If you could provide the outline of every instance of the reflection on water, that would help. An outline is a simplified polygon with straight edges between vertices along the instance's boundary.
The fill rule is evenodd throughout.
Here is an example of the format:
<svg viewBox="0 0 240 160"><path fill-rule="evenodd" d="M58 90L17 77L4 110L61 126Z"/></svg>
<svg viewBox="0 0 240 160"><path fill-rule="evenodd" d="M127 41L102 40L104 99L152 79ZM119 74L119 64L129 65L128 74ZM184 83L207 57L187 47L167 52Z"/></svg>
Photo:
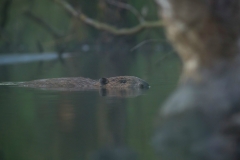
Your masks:
<svg viewBox="0 0 240 160"><path fill-rule="evenodd" d="M11 87L0 87L4 90L13 98L3 101L1 107L1 121L0 126L5 131L1 133L3 148L4 152L14 153L19 156L19 154L25 159L35 159L40 156L43 159L48 159L61 157L64 159L104 159L108 158L113 159L136 159L137 155L136 149L134 149L134 145L130 145L127 140L128 134L127 128L129 117L126 100L122 99L113 99L109 100L99 96L97 92L67 92L45 91L31 89ZM14 159L15 158L12 154L10 157ZM144 145L148 145L146 140Z"/></svg>
<svg viewBox="0 0 240 160"><path fill-rule="evenodd" d="M93 160L135 160L139 159L138 155L135 151L130 148L126 147L113 147L113 146L111 147L100 149L93 153L93 154L90 159Z"/></svg>
<svg viewBox="0 0 240 160"><path fill-rule="evenodd" d="M146 94L146 93L148 89L101 89L100 88L99 93L101 96L114 97L124 97L122 98L126 97L124 98L131 97L136 97L141 95Z"/></svg>
<svg viewBox="0 0 240 160"><path fill-rule="evenodd" d="M4 66L0 66L0 71L4 77L0 77L1 82L14 82L57 77L70 77L77 76L90 77L93 79L100 77L110 77L120 75L132 75L140 77L144 79L151 84L151 88L146 92L109 90L85 91L67 91L45 90L12 86L0 86L0 148L0 157L7 159L68 159L105 160L109 159L116 160L155 159L155 155L150 143L153 127L153 121L159 106L174 88L177 82L179 62L174 56L162 62L160 66L149 66L156 58L157 54L146 60L144 56L138 58L132 68L128 65L124 66L127 70L117 68L117 71L101 68L97 67L103 65L99 62L95 61L95 57L89 54L78 59L77 58L66 60L64 64L57 62L34 63ZM112 63L106 64L104 60L104 66L107 65L114 69Z"/></svg>

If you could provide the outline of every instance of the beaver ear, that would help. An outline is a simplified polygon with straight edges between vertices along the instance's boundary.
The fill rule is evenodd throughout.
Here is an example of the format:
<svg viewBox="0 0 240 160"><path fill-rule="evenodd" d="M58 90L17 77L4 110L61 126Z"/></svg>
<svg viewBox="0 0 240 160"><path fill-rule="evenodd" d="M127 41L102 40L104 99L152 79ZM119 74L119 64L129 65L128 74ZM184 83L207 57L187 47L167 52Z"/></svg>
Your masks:
<svg viewBox="0 0 240 160"><path fill-rule="evenodd" d="M101 85L105 85L109 82L107 78L100 78L99 81Z"/></svg>

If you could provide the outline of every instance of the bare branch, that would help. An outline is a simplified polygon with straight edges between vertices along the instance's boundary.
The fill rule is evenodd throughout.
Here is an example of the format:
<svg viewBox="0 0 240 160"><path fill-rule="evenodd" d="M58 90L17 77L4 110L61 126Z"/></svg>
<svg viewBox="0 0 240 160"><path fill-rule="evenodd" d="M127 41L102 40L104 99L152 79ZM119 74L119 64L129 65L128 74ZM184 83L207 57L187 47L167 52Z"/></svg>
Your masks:
<svg viewBox="0 0 240 160"><path fill-rule="evenodd" d="M130 50L131 52L137 49L147 43L154 42L160 42L158 41L166 42L166 40L156 39L147 39L149 40L145 40L136 45L132 48Z"/></svg>
<svg viewBox="0 0 240 160"><path fill-rule="evenodd" d="M146 22L145 21L145 20L142 16L137 10L137 9L132 6L132 5L124 3L114 0L106 0L108 3L118 7L123 8L130 11L131 12L136 16L140 23Z"/></svg>
<svg viewBox="0 0 240 160"><path fill-rule="evenodd" d="M55 0L55 2L59 3L65 10L73 16L77 18L81 21L97 29L101 30L106 31L115 35L128 35L135 34L143 30L143 29L152 28L157 28L162 27L162 23L160 20L156 21L148 22L147 21L143 22L136 26L131 28L125 28L119 29L113 26L109 25L105 23L99 22L95 20L88 17L80 11L78 12L68 3L64 1L60 0Z"/></svg>

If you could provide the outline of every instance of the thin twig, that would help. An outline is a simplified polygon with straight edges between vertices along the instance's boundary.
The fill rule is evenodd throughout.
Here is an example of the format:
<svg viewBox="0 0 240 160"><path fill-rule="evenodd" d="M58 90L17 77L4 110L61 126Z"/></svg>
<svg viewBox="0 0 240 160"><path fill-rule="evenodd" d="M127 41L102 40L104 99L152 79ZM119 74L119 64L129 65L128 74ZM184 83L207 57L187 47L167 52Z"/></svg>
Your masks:
<svg viewBox="0 0 240 160"><path fill-rule="evenodd" d="M110 4L111 4L120 8L123 8L130 11L131 12L136 16L140 23L146 22L145 21L145 20L141 14L137 11L137 9L132 6L132 5L124 3L114 0L105 0Z"/></svg>
<svg viewBox="0 0 240 160"><path fill-rule="evenodd" d="M147 39L149 40L145 40L136 45L132 48L130 50L131 52L135 50L145 44L151 42L160 42L158 41L166 42L166 40L156 39Z"/></svg>
<svg viewBox="0 0 240 160"><path fill-rule="evenodd" d="M172 50L168 52L155 63L156 66L158 66L162 63L160 62L165 59L169 56L177 52L174 50Z"/></svg>
<svg viewBox="0 0 240 160"><path fill-rule="evenodd" d="M95 20L88 17L80 11L78 12L68 3L66 1L60 0L55 0L55 2L59 3L65 10L73 16L77 18L81 21L97 29L101 30L106 31L115 35L128 35L135 34L143 30L143 29L152 28L157 28L162 27L162 23L159 19L158 21L146 22L146 21L134 27L130 28L125 28L119 29L113 26L109 25L105 23L99 22Z"/></svg>

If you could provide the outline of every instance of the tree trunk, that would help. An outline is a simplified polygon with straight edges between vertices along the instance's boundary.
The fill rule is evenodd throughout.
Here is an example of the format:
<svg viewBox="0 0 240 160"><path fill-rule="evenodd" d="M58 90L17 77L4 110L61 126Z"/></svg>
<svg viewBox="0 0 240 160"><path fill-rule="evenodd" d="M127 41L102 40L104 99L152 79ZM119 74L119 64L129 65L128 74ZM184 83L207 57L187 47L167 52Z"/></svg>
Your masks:
<svg viewBox="0 0 240 160"><path fill-rule="evenodd" d="M240 0L156 0L160 7L159 12L164 22L168 37L177 51L183 62L183 71L179 86L175 92L161 109L158 122L153 140L154 147L162 159L192 159L196 160L200 159L209 160L234 160L240 159L240 152L239 148L240 144L240 64L239 46L240 22Z"/></svg>
<svg viewBox="0 0 240 160"><path fill-rule="evenodd" d="M178 52L183 61L184 66L183 71L184 74L183 79L196 76L196 73L204 69L212 69L220 63L230 61L238 56L239 49L238 42L240 27L240 0L156 0L160 6L160 12L165 24L168 36Z"/></svg>

